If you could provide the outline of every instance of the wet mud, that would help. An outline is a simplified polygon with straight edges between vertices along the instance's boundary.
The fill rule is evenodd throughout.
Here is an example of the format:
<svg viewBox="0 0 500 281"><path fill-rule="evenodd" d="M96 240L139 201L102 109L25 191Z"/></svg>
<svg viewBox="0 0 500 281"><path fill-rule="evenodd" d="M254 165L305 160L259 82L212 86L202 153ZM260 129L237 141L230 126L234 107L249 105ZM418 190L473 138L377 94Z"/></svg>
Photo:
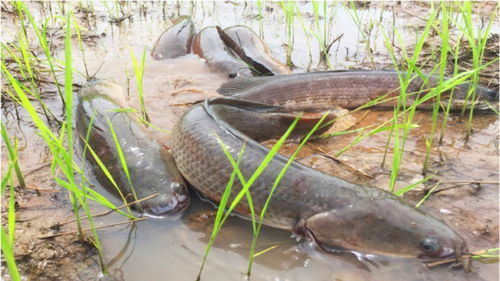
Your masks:
<svg viewBox="0 0 500 281"><path fill-rule="evenodd" d="M442 144L435 144L431 152L429 171L422 176L422 168L432 112L420 110L413 120L418 127L411 130L395 189L419 182L429 175L434 175L432 180L419 184L404 197L416 204L433 188L433 192L421 207L449 224L465 238L471 251L499 247L499 120L495 114L475 114L472 134L466 138L466 120L455 114L450 115ZM2 95L2 118L10 134L19 137L19 162L27 177L27 188L16 188L16 245L14 253L22 274L30 280L97 280L101 277L97 253L86 240L79 239L74 223L64 223L74 219L67 192L53 182L49 165L51 157L47 147L37 135L29 116ZM217 24L224 28L237 24L245 24L259 33L258 9L250 3L184 3L180 5L155 3L142 10L139 5L124 6L123 16L118 10L110 13L105 7L96 4L95 17L84 10L75 9L77 18L86 26L86 63L90 73L101 79L110 79L128 88L126 99L128 107L139 108L137 89L130 53L141 54L145 45L149 52L160 34L173 23L170 19L192 13L196 29ZM215 207L192 190L192 204L180 220L146 220L132 224L109 225L122 222L126 219L115 213L96 218L107 264L111 280L156 280L168 276L173 279L195 279L212 229ZM261 253L255 260L251 280L387 280L403 278L407 280L498 280L499 263L473 262L473 273L468 273L445 266L428 269L419 260L365 255L359 258L370 271L360 268L358 260L342 254L330 255L320 251L312 243L292 237L285 231L264 227L255 252ZM146 106L153 126L148 129L148 134L168 146L170 130L183 112L195 103L217 96L216 89L227 80L226 75L212 71L202 59L191 53L182 57L160 61L147 57L143 82ZM316 140L308 144L299 155L299 161L321 171L349 180L387 189L389 185L392 150L385 151L389 131L365 139L343 153L338 153L356 138L358 132ZM345 4L336 11L331 38L330 58L333 69L393 69L393 64L383 44L383 37L377 27L370 32L371 43L368 50ZM211 251L202 276L202 280L236 280L244 278L252 235L251 222L235 216L224 226ZM423 16L428 9L428 4L391 2L387 3L373 3L358 7L367 27L370 21L380 21L382 26L388 26L396 20L406 44L414 44L414 33L425 25L425 20L413 16L419 10ZM285 63L285 20L277 3L264 3L264 38L274 56ZM295 41L292 56L296 72L325 69L318 46L308 49L300 23L295 23ZM374 124L380 124L392 117L392 111L364 110L345 115L333 131L354 130ZM44 83L45 101L58 117L62 115L54 84ZM7 21L14 15L3 12L2 42L14 41L16 27ZM481 85L498 88L497 69L482 77ZM473 7L479 22L491 12L491 2ZM74 41L74 67L84 73L85 65ZM306 21L314 21L310 2L300 6ZM54 29L54 46L62 47L63 31ZM298 145L290 141L280 152L289 156ZM2 196L2 220L6 223L8 197ZM95 188L117 205L122 204L94 182ZM6 172L7 152L2 142L2 173ZM85 76L75 75L75 84L85 84ZM91 211L98 213L105 210L93 203ZM40 6L33 4L32 9L41 18ZM3 265L2 279L9 280L8 272ZM491 30L493 34L500 32L496 22ZM73 233L44 239L39 237L67 233ZM492 49L498 57L498 43ZM464 66L468 52L464 50ZM431 41L426 50L434 48ZM270 146L275 142L269 141L264 144Z"/></svg>

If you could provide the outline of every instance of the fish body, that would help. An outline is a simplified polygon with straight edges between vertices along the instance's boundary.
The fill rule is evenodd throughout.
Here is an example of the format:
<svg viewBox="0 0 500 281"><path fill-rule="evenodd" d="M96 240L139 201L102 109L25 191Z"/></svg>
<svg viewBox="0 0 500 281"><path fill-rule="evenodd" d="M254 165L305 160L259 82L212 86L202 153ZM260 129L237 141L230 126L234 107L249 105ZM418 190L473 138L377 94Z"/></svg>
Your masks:
<svg viewBox="0 0 500 281"><path fill-rule="evenodd" d="M289 230L307 235L323 246L338 246L352 250L373 253L413 257L422 256L437 258L443 258L466 250L465 242L455 231L442 222L423 212L412 207L391 193L375 188L353 184L333 176L327 175L293 161L286 171L272 197L264 221L266 225ZM216 202L220 200L233 169L221 147L220 142L225 144L234 159L238 159L239 153L243 153L239 167L244 177L248 180L266 156L269 150L253 140L255 134L263 138L262 132L268 128L254 127L253 131L247 128L244 135L240 131L249 121L249 115L242 112L241 118L234 118L226 114L231 111L223 108L232 106L226 101L221 103L216 99L195 106L184 114L172 132L172 146L173 156L180 172L193 186L210 199ZM250 190L256 214L261 212L276 178L289 159L277 154L253 184ZM247 200L243 197L235 210L243 216L250 217L250 211ZM236 180L231 193L231 201L243 186ZM231 110L237 111L239 106Z"/></svg>
<svg viewBox="0 0 500 281"><path fill-rule="evenodd" d="M226 38L221 35L221 38L228 47L236 54L248 64L253 66L252 68L261 75L270 75L287 74L291 73L290 68L278 61L272 56L268 46L266 44L254 31L247 27L242 25L237 25L226 28L222 32L232 40L223 40Z"/></svg>
<svg viewBox="0 0 500 281"><path fill-rule="evenodd" d="M215 70L226 74L230 78L252 76L252 72L244 61L235 57L221 39L216 27L206 27L194 36L192 44L192 52L200 57L205 59L211 68Z"/></svg>
<svg viewBox="0 0 500 281"><path fill-rule="evenodd" d="M327 109L333 105L349 109L353 109L364 105L373 100L380 99L374 106L381 107L392 107L397 103L400 90L400 84L398 73L394 71L333 71L305 73L267 77L258 77L235 79L223 84L217 92L236 99L241 99L274 105L285 106L293 110L316 109ZM411 81L406 89L407 95L407 106L415 100L417 95L423 96L427 93L429 88L435 87L438 81L437 76L428 76L428 84L424 83L423 77L415 76ZM461 109L469 88L470 83L463 83L454 87L452 109ZM478 101L498 102L498 92L479 86L476 89ZM442 93L441 101L446 104L447 98L451 95L449 90ZM420 107L432 107L432 98L424 103Z"/></svg>
<svg viewBox="0 0 500 281"><path fill-rule="evenodd" d="M188 17L181 17L176 23L160 35L155 44L151 52L151 55L154 59L159 60L165 59L174 58L185 55L189 53L193 37L195 32L195 28L190 18Z"/></svg>
<svg viewBox="0 0 500 281"><path fill-rule="evenodd" d="M92 165L92 171L96 178L103 187L111 193L120 198L123 196L128 203L156 194L157 196L135 204L135 208L149 215L156 216L164 216L177 213L184 209L189 203L188 193L185 183L174 164L172 156L163 146L148 137L142 127L135 122L128 113L123 110L118 101L123 91L121 87L113 83L102 81L96 81L88 84L81 91L77 108L76 125L82 149L86 148L86 136L89 129L88 144L100 159L111 175L116 183L117 188L105 175L90 151L86 150L86 157ZM127 164L132 186L130 184L119 159L119 155L109 124L110 122L118 140Z"/></svg>

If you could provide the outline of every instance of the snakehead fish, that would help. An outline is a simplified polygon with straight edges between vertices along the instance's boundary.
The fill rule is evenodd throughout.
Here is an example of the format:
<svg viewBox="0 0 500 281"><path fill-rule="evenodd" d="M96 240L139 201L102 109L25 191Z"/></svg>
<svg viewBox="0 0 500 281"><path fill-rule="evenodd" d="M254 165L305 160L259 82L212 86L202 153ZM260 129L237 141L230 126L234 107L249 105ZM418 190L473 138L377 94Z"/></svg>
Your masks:
<svg viewBox="0 0 500 281"><path fill-rule="evenodd" d="M245 26L239 25L229 27L223 30L218 29L219 35L224 42L233 52L236 55L252 67L252 70L258 75L270 75L287 74L291 73L290 68L280 62L273 57L269 48L263 40L251 29Z"/></svg>
<svg viewBox="0 0 500 281"><path fill-rule="evenodd" d="M217 30L216 27L206 27L194 36L191 48L193 53L198 55L200 57L205 59L210 67L215 70L226 74L230 78L252 76L252 72L245 62L233 56L231 52L221 39Z"/></svg>
<svg viewBox="0 0 500 281"><path fill-rule="evenodd" d="M380 254L413 257L443 258L455 255L460 258L462 252L467 250L464 240L451 228L444 223L406 203L393 194L380 189L354 184L333 176L328 175L293 161L286 171L270 202L263 222L269 226L286 229L309 236L322 247L334 246L356 251ZM287 127L248 126L256 119L266 119L268 112L260 110L252 110L252 106L245 106L236 101L233 106L229 100L212 99L193 107L185 113L177 124L172 134L171 146L176 164L184 178L204 195L215 202L219 201L232 172L232 167L220 145L219 140L226 145L234 159L238 158L242 146L246 144L239 167L244 176L248 179L270 151L257 142L253 138L263 139L267 130L271 136L276 128L283 133ZM250 190L255 210L257 214L261 211L276 178L289 159L277 154L254 183ZM235 210L243 216L250 216L250 211L246 200L242 199ZM232 188L232 199L241 189L241 183L235 182Z"/></svg>
<svg viewBox="0 0 500 281"><path fill-rule="evenodd" d="M151 56L157 60L179 57L180 56L185 55L190 52L192 39L195 32L194 25L189 17L180 17L176 23L160 35L155 44L151 52Z"/></svg>
<svg viewBox="0 0 500 281"><path fill-rule="evenodd" d="M338 106L349 109L354 109L376 99L380 100L373 106L380 107L393 107L397 102L400 90L400 82L397 72L393 71L335 71L319 72L263 77L238 78L225 83L219 88L218 93L237 99L241 99L274 105L281 105L294 110L315 109L327 109L332 105ZM407 105L414 101L417 95L424 97L428 90L436 85L438 81L437 76L427 76L428 80L426 85L424 77L414 76L406 90L407 94ZM476 108L487 108L484 102L498 103L498 92L480 86L476 87ZM451 109L461 109L468 93L471 84L463 83L453 88ZM442 94L441 100L445 105L452 91L448 90ZM418 107L423 108L432 106L432 98L423 103Z"/></svg>
<svg viewBox="0 0 500 281"><path fill-rule="evenodd" d="M114 83L102 81L94 81L86 85L80 92L76 118L76 127L79 135L82 148L86 147L86 136L89 129L88 144L104 164L116 183L116 188L102 170L90 151L86 151L86 157L91 164L92 171L99 183L111 193L118 197L124 197L128 203L155 194L158 196L136 203L134 207L148 215L155 216L165 216L175 214L184 209L189 203L188 193L184 181L173 163L172 156L163 146L148 137L143 129L117 102L122 97L123 89ZM109 124L110 122L118 140L129 171L131 186L121 164L117 148Z"/></svg>

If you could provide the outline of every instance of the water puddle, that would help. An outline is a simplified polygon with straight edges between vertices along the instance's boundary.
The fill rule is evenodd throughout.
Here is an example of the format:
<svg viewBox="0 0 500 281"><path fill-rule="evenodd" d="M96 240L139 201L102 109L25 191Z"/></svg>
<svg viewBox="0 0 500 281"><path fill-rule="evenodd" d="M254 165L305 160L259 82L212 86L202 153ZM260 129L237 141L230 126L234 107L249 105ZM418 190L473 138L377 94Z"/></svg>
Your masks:
<svg viewBox="0 0 500 281"><path fill-rule="evenodd" d="M170 18L191 14L197 30L212 25L226 27L237 24L247 25L258 33L262 25L264 38L276 58L285 62L286 22L278 3L264 3L263 20L259 23L259 12L254 2L227 2L148 3L146 12L137 12L139 5L126 4L125 9L136 8L135 14L118 25L107 22L106 14L120 15L117 6L95 4L97 25L92 26L82 13L75 14L82 25L90 24L85 33L98 35L87 43L85 64L76 44L74 48L74 67L84 74L86 68L98 78L114 80L125 88L125 107L139 108L136 84L131 57L132 51L139 59L145 47L148 53L158 36L171 24ZM498 141L499 119L493 114L478 114L473 123L474 133L465 141L466 124L456 114L450 117L442 145L434 147L430 156L431 169L443 183L422 207L447 222L465 238L471 251L495 247L498 243L499 197L498 185L499 171ZM110 273L116 280L195 280L212 230L215 208L192 190L192 204L179 220L153 219L99 231ZM323 253L308 241L298 241L286 231L264 227L255 252L267 250L255 259L251 280L438 280L498 280L498 263L488 264L474 262L472 274L444 266L428 269L417 259L361 255L358 259L345 254L331 255ZM405 43L411 46L415 41L415 31L423 28L425 21L412 15L428 10L427 4L390 2L370 5L356 9L364 32L359 32L353 11L340 2L332 11L333 23L329 28L331 40L337 39L331 47L330 60L333 69L366 68L381 69L394 67L384 45L383 29L393 25L398 26ZM174 59L155 62L148 54L144 75L144 98L152 124L161 129L150 128L148 132L165 144L170 143L168 133L182 113L193 104L218 95L215 90L227 79L223 74L211 71L203 60L192 54ZM336 154L355 139L356 133L315 141L309 144L299 156L301 162L327 173L381 188L387 188L390 176L391 150L382 168L388 132L383 132L366 139L340 155ZM252 235L251 222L233 216L223 228L208 257L201 280L239 280L245 278ZM421 171L425 154L426 137L430 129L431 112L421 111L414 116L416 127L406 142L406 153L398 179L397 188L422 180ZM2 112L10 133L16 133L25 149L20 152L20 161L26 167L33 167L50 160L49 155L35 133L27 115L21 111L20 126L13 110L7 106ZM292 57L297 72L318 68L320 53L317 41L305 35L299 19L294 24L294 45ZM361 128L375 123L379 124L392 117L392 111L366 110L349 115L351 129ZM315 25L311 3L301 3L302 20L309 26ZM421 184L407 196L417 203L429 186ZM99 227L125 219L115 213L98 219ZM290 142L281 153L289 156L298 145ZM61 106L56 99L47 103L56 110ZM77 83L84 83L84 77L77 75ZM495 22L492 32L498 32L499 26ZM2 31L8 41L9 31ZM107 194L101 187L98 191Z"/></svg>

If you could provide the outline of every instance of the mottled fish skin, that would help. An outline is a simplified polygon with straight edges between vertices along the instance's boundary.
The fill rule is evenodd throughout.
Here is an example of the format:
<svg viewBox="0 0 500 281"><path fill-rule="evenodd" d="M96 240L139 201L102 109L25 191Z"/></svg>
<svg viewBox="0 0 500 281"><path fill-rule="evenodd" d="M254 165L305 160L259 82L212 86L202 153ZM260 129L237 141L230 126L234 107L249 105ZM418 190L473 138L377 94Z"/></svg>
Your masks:
<svg viewBox="0 0 500 281"><path fill-rule="evenodd" d="M227 28L223 30L238 46L250 60L263 66L269 71L271 75L286 74L290 74L291 72L290 68L277 60L271 55L271 52L265 42L251 29L242 25L235 25Z"/></svg>
<svg viewBox="0 0 500 281"><path fill-rule="evenodd" d="M159 60L174 58L188 54L190 51L193 36L195 32L195 28L190 18L188 17L181 17L174 25L169 28L164 32L160 36L157 40L154 47L151 52L151 55L154 59Z"/></svg>
<svg viewBox="0 0 500 281"><path fill-rule="evenodd" d="M205 59L210 67L215 70L226 74L229 78L242 77L247 77L252 76L252 72L246 63L240 59L236 58L225 45L218 33L216 27L206 27L194 36L192 44L192 52L200 57Z"/></svg>
<svg viewBox="0 0 500 281"><path fill-rule="evenodd" d="M396 104L400 89L400 84L397 72L393 71L361 71L334 71L305 73L267 77L258 77L235 79L224 84L218 90L221 94L230 96L236 99L241 99L282 106L296 110L300 110L312 108L319 109L328 109L332 104L349 109L354 109L378 98L385 102L377 103L375 107L392 107ZM423 96L429 87L423 86L423 81L420 77L416 77L411 82L406 91L408 95L408 105L412 102L417 93ZM463 102L470 86L470 83L464 83L454 88L452 110L462 109ZM485 100L493 103L498 102L498 92L480 86L476 88L479 104ZM437 76L430 76L428 84L432 87L437 84ZM418 107L422 108L432 107L432 99ZM442 94L442 102L446 104L449 91Z"/></svg>
<svg viewBox="0 0 500 281"><path fill-rule="evenodd" d="M187 189L183 179L178 171L170 154L163 146L148 137L142 128L126 113L116 100L123 94L123 88L113 83L102 81L95 81L89 83L81 90L77 107L76 126L80 139L80 144L85 147L85 137L93 115L93 125L90 132L88 143L109 171L121 192L128 202L135 201L135 197L120 163L118 153L107 120L109 119L120 143L126 161L132 184L136 193L137 200L155 194L159 195L134 205L136 209L152 216L167 216L179 213L188 205L189 201ZM98 165L91 153L87 150L86 157L92 165L92 171L99 183L111 193L121 199L119 193Z"/></svg>
<svg viewBox="0 0 500 281"><path fill-rule="evenodd" d="M412 207L391 193L376 188L357 185L323 173L293 161L286 171L270 202L264 221L267 225L302 233L306 233L322 246L338 246L363 252L412 257L423 257L444 258L467 249L465 242L455 231L442 222L423 212ZM243 145L245 146L239 167L245 178L249 178L270 151L252 139L254 133L247 129L246 136L240 132L240 127L245 127L248 120L225 116L229 111L219 108L232 106L225 100L222 105L215 99L193 107L184 114L172 132L172 149L175 162L185 179L204 195L215 202L219 201L232 172L232 167L220 145L219 140L227 146L233 158L237 159ZM256 213L260 213L275 180L288 160L285 156L276 155L250 189ZM250 211L244 196L235 210L240 214L249 217ZM234 198L242 185L236 181L233 186L231 197ZM427 247L430 242L440 246L434 250L424 250L422 245ZM254 131L262 130L261 126Z"/></svg>

